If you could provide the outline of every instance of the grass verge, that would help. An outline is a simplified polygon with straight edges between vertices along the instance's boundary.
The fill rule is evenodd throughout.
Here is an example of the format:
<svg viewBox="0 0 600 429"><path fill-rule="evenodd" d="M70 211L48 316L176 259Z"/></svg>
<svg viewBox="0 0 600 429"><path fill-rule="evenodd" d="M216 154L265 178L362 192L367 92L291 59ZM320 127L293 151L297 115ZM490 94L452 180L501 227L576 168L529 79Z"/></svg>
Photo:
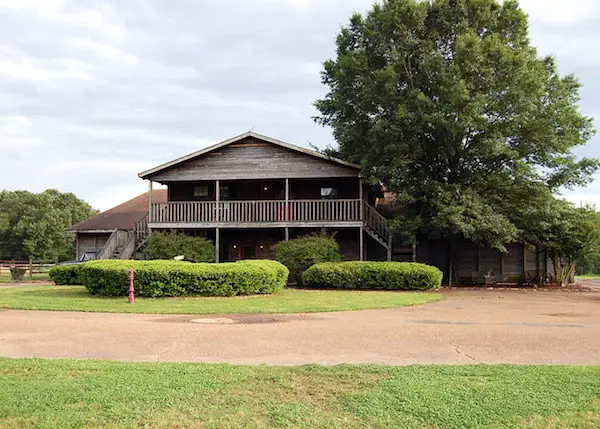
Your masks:
<svg viewBox="0 0 600 429"><path fill-rule="evenodd" d="M443 295L436 293L408 292L311 290L286 289L279 294L242 297L222 298L189 297L175 298L136 298L135 304L129 305L126 298L97 297L89 295L83 286L32 286L0 289L0 308L35 310L102 312L125 313L178 314L268 313L330 312L380 308L388 308L424 304L442 299Z"/></svg>
<svg viewBox="0 0 600 429"><path fill-rule="evenodd" d="M32 280L35 281L50 281L49 273L34 273L33 278L27 273L21 283L26 283ZM0 284L5 283L17 283L12 281L10 273L4 272L0 274Z"/></svg>
<svg viewBox="0 0 600 429"><path fill-rule="evenodd" d="M586 280L600 280L600 274L590 274L586 275L580 275L576 276L575 280L577 281Z"/></svg>
<svg viewBox="0 0 600 429"><path fill-rule="evenodd" d="M229 365L16 359L0 359L0 427L7 428L141 428L434 428L600 428L600 367L534 366L421 366L399 367L376 366L298 367L235 366Z"/></svg>

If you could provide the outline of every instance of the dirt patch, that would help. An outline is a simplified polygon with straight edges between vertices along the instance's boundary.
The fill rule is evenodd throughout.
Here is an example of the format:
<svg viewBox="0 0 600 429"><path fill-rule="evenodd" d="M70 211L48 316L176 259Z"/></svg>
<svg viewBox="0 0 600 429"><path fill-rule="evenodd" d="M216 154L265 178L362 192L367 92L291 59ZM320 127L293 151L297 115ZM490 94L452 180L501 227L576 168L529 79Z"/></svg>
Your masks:
<svg viewBox="0 0 600 429"><path fill-rule="evenodd" d="M228 315L224 317L220 315L192 316L176 316L157 319L156 322L165 323L187 323L224 325L229 324L270 324L287 322L301 320L317 320L319 317L306 314L287 314L283 315L263 314L240 314L238 315Z"/></svg>

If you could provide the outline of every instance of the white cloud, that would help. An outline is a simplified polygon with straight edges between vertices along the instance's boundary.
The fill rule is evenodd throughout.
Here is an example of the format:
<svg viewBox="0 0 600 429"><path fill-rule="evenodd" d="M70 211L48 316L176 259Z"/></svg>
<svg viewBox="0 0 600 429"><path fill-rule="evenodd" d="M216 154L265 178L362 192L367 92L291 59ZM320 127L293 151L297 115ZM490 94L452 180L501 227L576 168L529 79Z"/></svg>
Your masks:
<svg viewBox="0 0 600 429"><path fill-rule="evenodd" d="M0 0L0 154L10 159L0 171L1 188L39 191L51 187L74 192L104 210L145 190L145 184L136 177L138 172L252 128L259 132L302 145L312 143L323 147L333 142L330 131L313 124L313 101L325 93L319 74L322 62L335 54L335 36L354 11L368 10L372 0L260 0L252 1L190 0L97 0L84 2L73 0ZM582 108L588 115L600 115L600 84L595 83L600 61L594 54L600 44L597 28L600 6L595 1L523 0L522 5L530 15L532 40L542 54L556 54L562 71L576 73L584 83ZM594 186L576 192L587 198L600 193ZM597 156L599 152L593 143L578 153Z"/></svg>

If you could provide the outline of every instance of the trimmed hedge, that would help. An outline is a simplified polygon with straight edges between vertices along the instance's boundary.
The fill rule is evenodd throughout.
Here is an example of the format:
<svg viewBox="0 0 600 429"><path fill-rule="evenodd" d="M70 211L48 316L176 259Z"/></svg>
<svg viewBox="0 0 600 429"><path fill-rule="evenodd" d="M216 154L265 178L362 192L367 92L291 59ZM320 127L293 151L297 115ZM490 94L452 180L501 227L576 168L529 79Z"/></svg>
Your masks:
<svg viewBox="0 0 600 429"><path fill-rule="evenodd" d="M183 255L186 261L197 262L215 262L215 247L212 241L200 236L190 236L182 233L170 232L153 232L150 236L144 250L147 259L154 260L165 260L172 259L179 255Z"/></svg>
<svg viewBox="0 0 600 429"><path fill-rule="evenodd" d="M301 281L303 272L316 263L341 261L342 257L340 253L339 246L333 237L325 235L309 235L302 237L277 243L273 248L275 255L275 259L287 267L295 281Z"/></svg>
<svg viewBox="0 0 600 429"><path fill-rule="evenodd" d="M275 293L283 289L286 285L289 272L286 267L275 261L260 260L213 264L209 263L195 263L165 260L153 261L102 260L87 262L81 268L81 280L91 295L110 296L127 296L129 284L129 269L134 268L134 287L136 296L147 297L201 296L228 296Z"/></svg>
<svg viewBox="0 0 600 429"><path fill-rule="evenodd" d="M303 275L303 281L307 286L316 287L339 288L368 289L415 290L424 290L441 287L442 273L438 268L424 264L408 262L343 262L335 263L327 262L313 265Z"/></svg>
<svg viewBox="0 0 600 429"><path fill-rule="evenodd" d="M82 281L80 277L80 269L83 264L69 264L67 265L57 265L52 267L49 272L50 279L57 285L83 285Z"/></svg>

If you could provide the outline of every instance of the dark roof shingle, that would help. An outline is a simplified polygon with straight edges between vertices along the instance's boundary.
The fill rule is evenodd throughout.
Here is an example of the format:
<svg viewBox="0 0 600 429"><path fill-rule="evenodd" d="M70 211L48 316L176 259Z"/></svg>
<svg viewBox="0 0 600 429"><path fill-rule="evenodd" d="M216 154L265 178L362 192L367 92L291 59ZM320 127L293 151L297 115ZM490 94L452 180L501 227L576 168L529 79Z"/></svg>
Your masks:
<svg viewBox="0 0 600 429"><path fill-rule="evenodd" d="M148 193L144 193L128 201L77 224L68 229L72 231L109 230L120 229L132 229L134 224L148 214ZM153 190L153 202L167 202L167 189Z"/></svg>

